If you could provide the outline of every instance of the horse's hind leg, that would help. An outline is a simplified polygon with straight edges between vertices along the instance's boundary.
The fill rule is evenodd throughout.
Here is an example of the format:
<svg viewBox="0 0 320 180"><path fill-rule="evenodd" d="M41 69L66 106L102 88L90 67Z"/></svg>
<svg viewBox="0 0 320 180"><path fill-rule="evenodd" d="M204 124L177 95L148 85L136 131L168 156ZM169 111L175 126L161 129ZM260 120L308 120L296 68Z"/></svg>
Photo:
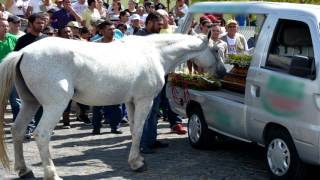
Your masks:
<svg viewBox="0 0 320 180"><path fill-rule="evenodd" d="M66 101L66 102L62 104L58 104L50 105L43 106L43 114L41 119L35 131L34 132L34 136L36 140L38 147L43 166L44 170L44 179L53 180L59 180L61 179L58 175L55 168L53 161L52 162L49 146L50 136L56 125L59 121L60 117L68 103L68 101Z"/></svg>
<svg viewBox="0 0 320 180"><path fill-rule="evenodd" d="M37 143L44 170L44 179L49 180L61 180L56 171L53 161L52 161L50 152L49 147L50 136L56 125L59 121L60 118L70 99L64 99L66 100L61 100L60 103L53 104L47 105L43 105L43 114L41 119L37 127L33 133Z"/></svg>
<svg viewBox="0 0 320 180"><path fill-rule="evenodd" d="M153 102L151 98L150 99L146 98L147 99L141 99L137 102L135 102L134 106L135 106L134 110L133 119L132 120L128 119L133 122L132 133L132 144L130 152L128 161L130 165L131 168L135 171L142 171L146 170L146 166L143 158L140 154L140 142L143 130L143 126L152 106L152 102Z"/></svg>
<svg viewBox="0 0 320 180"><path fill-rule="evenodd" d="M134 120L133 122L134 115L133 117L135 108L134 103L130 102L129 102L125 104L127 110L128 118L130 127L130 131L132 135L133 133Z"/></svg>
<svg viewBox="0 0 320 180"><path fill-rule="evenodd" d="M33 175L32 170L27 167L24 159L23 150L23 143L25 132L29 122L31 121L33 116L37 110L39 106L39 104L35 101L29 101L25 100L23 101L22 102L21 107L17 117L12 127L12 135L14 148L15 166L14 164L15 169L20 177L32 177Z"/></svg>

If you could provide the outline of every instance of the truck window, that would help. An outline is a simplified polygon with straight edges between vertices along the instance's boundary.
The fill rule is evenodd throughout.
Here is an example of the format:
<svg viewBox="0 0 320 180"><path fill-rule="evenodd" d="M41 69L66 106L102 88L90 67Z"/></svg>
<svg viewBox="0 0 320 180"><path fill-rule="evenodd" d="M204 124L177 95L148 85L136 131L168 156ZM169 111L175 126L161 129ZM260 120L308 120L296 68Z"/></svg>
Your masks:
<svg viewBox="0 0 320 180"><path fill-rule="evenodd" d="M309 28L307 24L303 22L292 20L286 20L283 19L279 20L273 35L272 41L270 44L268 55L265 67L266 68L271 70L289 74L295 76L311 79L315 79L315 68L314 53L311 36Z"/></svg>

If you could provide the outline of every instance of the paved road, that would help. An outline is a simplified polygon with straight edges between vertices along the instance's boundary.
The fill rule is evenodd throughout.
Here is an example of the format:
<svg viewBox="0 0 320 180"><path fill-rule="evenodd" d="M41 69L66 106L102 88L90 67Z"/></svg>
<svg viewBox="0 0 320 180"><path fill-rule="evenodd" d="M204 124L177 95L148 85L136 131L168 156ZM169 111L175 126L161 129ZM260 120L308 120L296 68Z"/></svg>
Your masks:
<svg viewBox="0 0 320 180"><path fill-rule="evenodd" d="M52 149L52 155L59 174L65 180L117 179L156 180L264 180L268 179L267 173L263 158L263 149L257 146L245 143L231 141L218 143L213 150L205 151L196 150L191 148L188 142L187 135L182 135L171 134L167 122L160 121L159 126L159 139L170 143L169 147L165 149L160 149L154 154L144 156L148 165L148 171L141 173L135 173L131 171L127 163L127 159L131 143L128 124L121 127L125 134L119 135L109 134L110 128L106 127L102 129L103 135L91 135L91 126L86 126L80 122L72 121L72 129L61 129L61 124L58 125L53 136L51 141ZM26 141L24 145L27 164L31 165L37 179L43 178L43 173L37 148L34 140L30 141ZM7 136L7 142L11 160L13 160L12 145L12 139L9 133ZM17 179L17 175L12 172L7 175L7 179ZM6 115L7 121L10 122L10 116ZM9 131L9 126L7 126L7 134Z"/></svg>

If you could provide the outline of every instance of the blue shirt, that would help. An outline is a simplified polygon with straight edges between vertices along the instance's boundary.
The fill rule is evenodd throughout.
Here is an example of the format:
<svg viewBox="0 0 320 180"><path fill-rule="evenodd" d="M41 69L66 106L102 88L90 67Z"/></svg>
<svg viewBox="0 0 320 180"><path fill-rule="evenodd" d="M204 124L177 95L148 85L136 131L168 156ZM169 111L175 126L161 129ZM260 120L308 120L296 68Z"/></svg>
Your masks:
<svg viewBox="0 0 320 180"><path fill-rule="evenodd" d="M52 16L51 19L52 21L51 26L56 29L60 29L65 27L68 23L68 22L72 21L76 21L75 17L70 13L71 12L66 11L64 8L60 10L55 12Z"/></svg>

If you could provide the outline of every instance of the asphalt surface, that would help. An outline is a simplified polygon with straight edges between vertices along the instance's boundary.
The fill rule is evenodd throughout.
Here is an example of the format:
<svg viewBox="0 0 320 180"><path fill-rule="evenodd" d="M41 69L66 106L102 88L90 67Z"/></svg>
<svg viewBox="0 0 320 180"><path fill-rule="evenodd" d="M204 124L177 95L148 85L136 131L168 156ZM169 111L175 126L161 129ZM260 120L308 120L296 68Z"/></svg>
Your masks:
<svg viewBox="0 0 320 180"><path fill-rule="evenodd" d="M264 159L264 151L262 147L256 145L236 141L226 140L217 143L213 149L209 150L197 150L192 148L189 144L187 135L179 135L171 133L167 122L159 121L158 132L158 139L168 143L170 147L162 149L157 149L155 154L144 155L148 168L147 172L140 173L132 172L128 164L127 160L131 144L131 138L128 125L123 123L121 130L125 132L120 135L111 134L109 126L105 125L102 129L102 135L91 135L92 127L76 121L71 121L72 129L61 129L61 122L57 126L52 137L51 144L52 148L51 153L59 175L66 180L116 179L151 180L266 180L268 177ZM43 175L43 171L37 147L33 139L24 143L24 150L26 162L32 169L37 179L42 179ZM13 167L13 151L12 140L10 132L11 116L8 112L6 115L6 138L12 169ZM4 178L2 173L0 179L20 179L12 170Z"/></svg>

